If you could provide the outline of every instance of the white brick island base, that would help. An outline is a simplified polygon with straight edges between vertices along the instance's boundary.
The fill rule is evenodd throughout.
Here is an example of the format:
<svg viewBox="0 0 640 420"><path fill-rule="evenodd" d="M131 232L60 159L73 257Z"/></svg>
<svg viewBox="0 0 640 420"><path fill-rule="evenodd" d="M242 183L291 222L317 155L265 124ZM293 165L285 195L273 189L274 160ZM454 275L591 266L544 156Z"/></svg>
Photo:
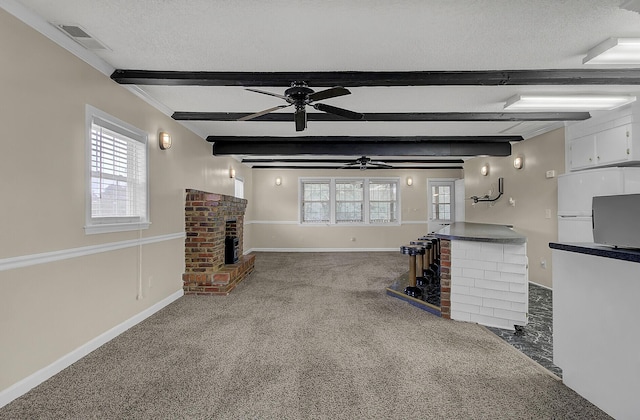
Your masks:
<svg viewBox="0 0 640 420"><path fill-rule="evenodd" d="M527 325L528 299L528 278L526 250L526 244L508 244L454 240L451 243L451 260L450 311L451 319L470 322L476 322L483 325L513 330L515 325L522 326Z"/></svg>
<svg viewBox="0 0 640 420"><path fill-rule="evenodd" d="M471 223L455 223L436 233L442 242L441 290L442 294L441 304L443 317L505 329L515 330L515 326L525 326L528 321L528 263L526 253L526 238L506 226Z"/></svg>

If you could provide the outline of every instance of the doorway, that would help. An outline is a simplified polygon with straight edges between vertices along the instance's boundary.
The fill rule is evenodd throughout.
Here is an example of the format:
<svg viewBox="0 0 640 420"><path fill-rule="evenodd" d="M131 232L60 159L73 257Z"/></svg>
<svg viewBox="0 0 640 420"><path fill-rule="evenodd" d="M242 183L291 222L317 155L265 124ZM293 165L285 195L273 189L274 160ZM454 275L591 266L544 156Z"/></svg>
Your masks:
<svg viewBox="0 0 640 420"><path fill-rule="evenodd" d="M454 222L464 220L464 185L463 180L447 179L433 179L427 181L428 189L427 193L428 205L428 232L434 232L440 230L441 228ZM458 194L456 191L457 187L462 189ZM460 193L463 195L460 201Z"/></svg>

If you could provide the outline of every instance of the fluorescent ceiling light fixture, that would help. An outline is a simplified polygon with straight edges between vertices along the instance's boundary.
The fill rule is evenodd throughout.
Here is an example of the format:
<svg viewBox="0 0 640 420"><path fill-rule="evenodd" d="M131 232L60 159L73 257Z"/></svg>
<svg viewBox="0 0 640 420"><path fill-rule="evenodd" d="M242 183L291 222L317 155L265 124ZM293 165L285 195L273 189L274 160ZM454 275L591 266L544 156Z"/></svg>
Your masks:
<svg viewBox="0 0 640 420"><path fill-rule="evenodd" d="M640 38L610 38L590 50L583 60L583 64L640 64Z"/></svg>
<svg viewBox="0 0 640 420"><path fill-rule="evenodd" d="M516 95L507 100L504 109L513 110L581 110L585 111L594 110L611 110L635 101L637 97L626 95Z"/></svg>

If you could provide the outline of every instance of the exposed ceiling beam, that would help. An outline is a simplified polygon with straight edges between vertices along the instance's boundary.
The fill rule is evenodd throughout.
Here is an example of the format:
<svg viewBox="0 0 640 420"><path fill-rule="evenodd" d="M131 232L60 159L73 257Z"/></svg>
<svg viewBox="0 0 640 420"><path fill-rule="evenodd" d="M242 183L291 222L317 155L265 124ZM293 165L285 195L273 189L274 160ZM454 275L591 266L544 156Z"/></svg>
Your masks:
<svg viewBox="0 0 640 420"><path fill-rule="evenodd" d="M307 170L316 169L356 169L361 170L359 166L355 166L355 165L347 167L333 166L316 166L310 165L300 166L302 165L294 166L290 166L280 165L278 166L252 166L252 169L303 169ZM370 166L366 168L366 170L393 169L406 169L415 170L438 169L463 169L463 165L451 166L409 166L393 165L392 164L393 168L385 168ZM388 160L384 162L389 163Z"/></svg>
<svg viewBox="0 0 640 420"><path fill-rule="evenodd" d="M522 136L491 136L467 137L463 136L455 137L350 137L346 136L338 137L246 137L208 136L207 141L213 142L213 155L270 155L274 156L309 155L327 155L424 156L475 156L479 155L502 156L507 156L511 154L511 146L510 141L522 141Z"/></svg>
<svg viewBox="0 0 640 420"><path fill-rule="evenodd" d="M228 72L178 71L132 70L118 69L112 73L111 78L121 84L186 86L184 85L225 86L289 87L292 81L304 81L315 87L343 86L347 87L368 86L437 86L454 85L477 86L526 85L632 85L640 84L640 69L559 69L513 70L459 71L410 71L388 72L347 71L335 72Z"/></svg>
<svg viewBox="0 0 640 420"><path fill-rule="evenodd" d="M590 118L590 114L586 112L457 112L427 113L410 112L406 113L365 113L362 121L485 121L578 121ZM243 117L250 115L250 113L230 112L175 112L171 117L176 120L195 121L236 121ZM269 113L248 121L288 122L293 121L293 113ZM306 114L308 121L353 121L334 114L311 112Z"/></svg>
<svg viewBox="0 0 640 420"><path fill-rule="evenodd" d="M337 164L352 163L354 159L309 159L311 158L303 159L291 159L287 158L269 159L264 159L244 158L241 163L254 163L258 164L271 163L280 163L284 164L295 163L335 163ZM410 159L386 158L385 161L391 164L404 164L408 163L431 164L462 164L465 162L461 159Z"/></svg>
<svg viewBox="0 0 640 420"><path fill-rule="evenodd" d="M259 143L287 142L312 143L321 143L333 145L343 143L389 143L389 142L406 144L410 143L455 142L480 142L503 143L522 141L524 137L516 135L488 135L486 136L297 136L293 137L271 136L208 136L206 141L211 142L232 142L249 141ZM351 155L354 153L348 153L345 155Z"/></svg>

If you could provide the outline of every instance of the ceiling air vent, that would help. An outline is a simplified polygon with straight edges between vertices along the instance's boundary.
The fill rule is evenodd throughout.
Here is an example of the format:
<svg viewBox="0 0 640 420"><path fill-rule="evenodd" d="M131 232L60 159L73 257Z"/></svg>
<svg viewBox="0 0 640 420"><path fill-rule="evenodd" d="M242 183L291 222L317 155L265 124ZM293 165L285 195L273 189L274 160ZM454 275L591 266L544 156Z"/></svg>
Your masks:
<svg viewBox="0 0 640 420"><path fill-rule="evenodd" d="M81 27L77 25L57 24L53 24L55 26L72 39L84 47L90 50L110 50L103 43L99 41L94 37L87 33L87 31Z"/></svg>

